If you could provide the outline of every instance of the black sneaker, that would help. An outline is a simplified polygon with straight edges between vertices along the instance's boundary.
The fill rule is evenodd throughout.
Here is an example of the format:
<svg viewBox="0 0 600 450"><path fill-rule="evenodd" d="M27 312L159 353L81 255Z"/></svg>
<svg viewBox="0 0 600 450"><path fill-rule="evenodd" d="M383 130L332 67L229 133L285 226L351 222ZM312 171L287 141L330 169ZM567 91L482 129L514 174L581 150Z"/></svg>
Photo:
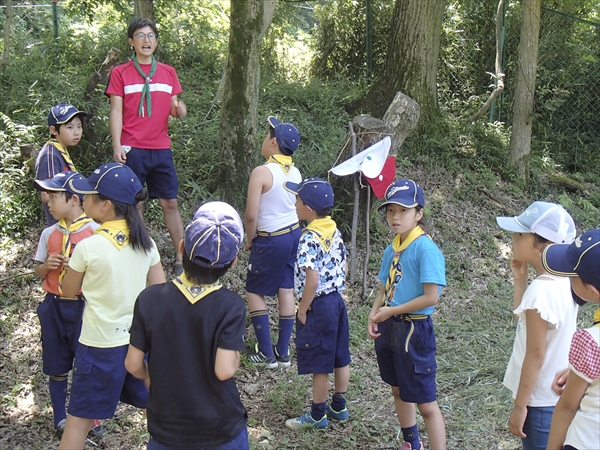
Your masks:
<svg viewBox="0 0 600 450"><path fill-rule="evenodd" d="M258 348L258 343L255 348L256 353L249 355L249 360L256 365L264 367L270 369L274 369L278 367L278 363L275 357L268 357L263 354Z"/></svg>
<svg viewBox="0 0 600 450"><path fill-rule="evenodd" d="M89 436L94 437L102 437L108 431L106 427L107 426L102 425L100 421L95 419L92 427L88 433Z"/></svg>
<svg viewBox="0 0 600 450"><path fill-rule="evenodd" d="M280 368L287 368L291 366L290 357L288 352L288 355L284 356L279 355L276 347L274 344L273 349L273 350L277 363Z"/></svg>

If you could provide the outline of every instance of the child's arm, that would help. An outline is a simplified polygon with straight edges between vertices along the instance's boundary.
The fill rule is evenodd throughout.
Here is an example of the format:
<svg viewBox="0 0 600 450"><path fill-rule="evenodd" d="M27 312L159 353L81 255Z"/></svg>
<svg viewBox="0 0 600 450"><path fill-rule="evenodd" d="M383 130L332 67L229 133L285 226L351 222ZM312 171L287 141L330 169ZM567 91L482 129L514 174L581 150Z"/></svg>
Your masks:
<svg viewBox="0 0 600 450"><path fill-rule="evenodd" d="M570 372L570 368L565 368L556 373L551 386L552 390L558 395L561 395L564 390L564 387L568 378Z"/></svg>
<svg viewBox="0 0 600 450"><path fill-rule="evenodd" d="M187 113L187 109L185 104L182 100L178 100L177 94L171 97L170 115L176 118L183 117L185 117Z"/></svg>
<svg viewBox="0 0 600 450"><path fill-rule="evenodd" d="M233 377L239 368L240 357L239 351L217 348L214 371L216 376L220 381L224 381Z"/></svg>
<svg viewBox="0 0 600 450"><path fill-rule="evenodd" d="M49 254L45 262L35 261L36 265L35 270L37 275L41 278L46 278L47 274L52 270L58 269L63 263L65 259L64 255L58 254Z"/></svg>
<svg viewBox="0 0 600 450"><path fill-rule="evenodd" d="M568 376L567 382L564 390L553 412L548 442L547 446L547 450L562 450L567 431L580 405L582 399L588 386L588 382L575 373L571 371Z"/></svg>
<svg viewBox="0 0 600 450"><path fill-rule="evenodd" d="M436 304L438 303L439 295L439 287L437 284L429 283L423 283L424 294L404 304L392 307L387 306L385 307L380 307L378 311L370 319L375 323L382 322L395 315L409 314Z"/></svg>
<svg viewBox="0 0 600 450"><path fill-rule="evenodd" d="M304 288L302 295L301 301L298 307L297 316L301 323L306 323L307 316L307 312L314 299L318 286L319 277L317 271L312 269L306 268L305 270L306 276Z"/></svg>
<svg viewBox="0 0 600 450"><path fill-rule="evenodd" d="M147 277L148 285L149 286L156 284L166 283L166 279L163 268L160 262L150 267L148 273Z"/></svg>
<svg viewBox="0 0 600 450"><path fill-rule="evenodd" d="M375 316L380 308L381 308L383 299L385 294L385 286L381 283L380 289L375 299L371 310L369 314L368 320L367 327L368 334L371 339L375 339L380 336L377 323L372 320L373 316Z"/></svg>
<svg viewBox="0 0 600 450"><path fill-rule="evenodd" d="M150 384L150 379L147 364L144 358L145 355L143 351L137 348L130 344L128 350L125 361L125 367L128 372L136 378L144 380L147 389L149 390Z"/></svg>
<svg viewBox="0 0 600 450"><path fill-rule="evenodd" d="M545 356L546 348L546 338L548 330L548 322L542 319L539 313L535 310L526 310L527 331L526 340L526 350L522 368L519 385L515 400L515 404L509 420L509 430L513 435L523 438L527 436L523 433L523 427L527 414L527 406L533 391L538 382L539 377Z"/></svg>
<svg viewBox="0 0 600 450"><path fill-rule="evenodd" d="M110 102L111 104L109 118L109 126L112 140L113 152L113 158L116 163L125 164L127 158L126 153L121 145L121 139L123 123L123 98L117 95L110 95Z"/></svg>
<svg viewBox="0 0 600 450"><path fill-rule="evenodd" d="M514 277L513 309L514 310L518 308L521 303L523 295L526 290L527 286L527 282L529 270L528 265L526 262L515 260L513 259L511 262L510 267ZM518 317L516 315L514 316L515 324L518 320Z"/></svg>
<svg viewBox="0 0 600 450"><path fill-rule="evenodd" d="M81 289L83 279L85 272L78 272L70 268L65 275L62 281L62 292L64 297L75 297Z"/></svg>
<svg viewBox="0 0 600 450"><path fill-rule="evenodd" d="M256 235L257 227L257 221L260 199L264 188L272 179L271 172L265 166L258 166L253 170L249 181L247 201L245 215L245 224L247 240L246 250L250 250L252 246L252 241Z"/></svg>

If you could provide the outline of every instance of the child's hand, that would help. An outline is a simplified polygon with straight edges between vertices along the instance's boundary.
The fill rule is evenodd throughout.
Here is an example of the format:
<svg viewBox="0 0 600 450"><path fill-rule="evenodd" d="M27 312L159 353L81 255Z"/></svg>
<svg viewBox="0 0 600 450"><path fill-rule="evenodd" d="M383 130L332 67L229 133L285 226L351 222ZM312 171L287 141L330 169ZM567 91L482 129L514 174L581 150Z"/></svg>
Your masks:
<svg viewBox="0 0 600 450"><path fill-rule="evenodd" d="M307 313L306 312L302 313L302 312L298 310L297 313L297 317L299 321L303 324L306 324L307 317Z"/></svg>
<svg viewBox="0 0 600 450"><path fill-rule="evenodd" d="M510 264L511 271L512 271L515 281L526 281L528 277L529 270L526 262L515 260L513 259Z"/></svg>
<svg viewBox="0 0 600 450"><path fill-rule="evenodd" d="M378 325L372 321L372 315L370 315L368 319L367 328L368 334L371 339L375 339L378 338L381 334L378 330Z"/></svg>
<svg viewBox="0 0 600 450"><path fill-rule="evenodd" d="M58 254L50 254L47 259L45 263L48 270L54 270L59 268L63 263L65 259L64 255Z"/></svg>
<svg viewBox="0 0 600 450"><path fill-rule="evenodd" d="M523 431L523 427L527 414L527 409L515 405L509 419L509 431L514 435L520 438L526 438L527 436Z"/></svg>
<svg viewBox="0 0 600 450"><path fill-rule="evenodd" d="M123 148L122 146L118 146L118 148L114 149L114 151L113 158L114 162L121 164L125 164L127 159L126 152Z"/></svg>
<svg viewBox="0 0 600 450"><path fill-rule="evenodd" d="M561 395L564 389L570 370L571 369L567 368L557 372L551 385L551 389L558 395Z"/></svg>
<svg viewBox="0 0 600 450"><path fill-rule="evenodd" d="M392 316L391 307L387 306L384 306L379 308L377 312L373 315L372 315L370 319L375 323L379 323L384 321L388 319L388 318Z"/></svg>

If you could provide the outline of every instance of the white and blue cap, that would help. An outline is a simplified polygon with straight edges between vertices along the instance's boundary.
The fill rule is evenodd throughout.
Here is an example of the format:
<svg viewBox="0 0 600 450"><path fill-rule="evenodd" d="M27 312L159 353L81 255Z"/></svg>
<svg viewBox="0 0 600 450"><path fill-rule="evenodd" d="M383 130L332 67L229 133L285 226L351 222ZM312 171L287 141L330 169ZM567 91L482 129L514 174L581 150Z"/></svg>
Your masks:
<svg viewBox="0 0 600 450"><path fill-rule="evenodd" d="M498 225L503 229L515 233L534 233L554 243L563 244L568 244L572 243L576 236L576 230L574 222L571 216L561 205L542 201L536 201L529 206L525 211L518 216L512 217L496 217Z"/></svg>
<svg viewBox="0 0 600 450"><path fill-rule="evenodd" d="M419 206L422 208L425 206L425 201L423 189L415 182L409 179L402 179L394 182L387 187L385 194L385 202L377 208L380 211L390 204L396 204L408 208L413 208Z"/></svg>
<svg viewBox="0 0 600 450"><path fill-rule="evenodd" d="M53 106L50 110L48 117L48 126L52 126L59 125L69 122L72 118L78 115L83 117L87 116L87 113L80 111L75 107L70 104L62 103Z"/></svg>
<svg viewBox="0 0 600 450"><path fill-rule="evenodd" d="M278 121L275 117L269 116L267 120L271 127L273 127L275 136L280 149L289 156L293 154L297 149L300 143L300 134L297 128L292 124Z"/></svg>
<svg viewBox="0 0 600 450"><path fill-rule="evenodd" d="M142 187L135 173L127 166L116 163L106 163L97 168L87 179L70 179L69 185L73 191L77 194L89 195L94 194L100 194L111 200L131 205L136 205L138 201L136 197Z"/></svg>
<svg viewBox="0 0 600 450"><path fill-rule="evenodd" d="M569 245L565 244L555 244L547 246L542 253L542 261L544 269L554 275L570 277L579 277L585 282L592 285L600 290L600 229L596 228L588 231L576 238L574 242Z"/></svg>
<svg viewBox="0 0 600 450"><path fill-rule="evenodd" d="M197 210L192 220L186 228L184 239L184 250L192 263L207 268L223 268L232 262L236 257L242 245L244 234L242 221L236 210L227 203L219 201L212 201L204 204Z"/></svg>
<svg viewBox="0 0 600 450"><path fill-rule="evenodd" d="M304 180L299 183L287 182L284 183L284 188L288 191L300 197L300 199L318 214L323 215L328 208L332 208L334 204L334 193L331 185L323 179L315 177L311 177Z"/></svg>
<svg viewBox="0 0 600 450"><path fill-rule="evenodd" d="M72 194L78 194L69 185L69 180L80 180L84 179L84 176L78 172L69 170L56 174L53 178L45 180L35 180L33 181L35 189L39 191L62 192L68 192Z"/></svg>

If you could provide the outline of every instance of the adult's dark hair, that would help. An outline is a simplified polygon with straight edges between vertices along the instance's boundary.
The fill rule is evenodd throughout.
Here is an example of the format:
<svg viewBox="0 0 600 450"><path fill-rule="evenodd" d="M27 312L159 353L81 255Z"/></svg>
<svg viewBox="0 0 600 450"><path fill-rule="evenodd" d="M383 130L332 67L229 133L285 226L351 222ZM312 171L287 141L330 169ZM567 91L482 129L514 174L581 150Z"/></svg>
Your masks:
<svg viewBox="0 0 600 450"><path fill-rule="evenodd" d="M100 201L110 200L113 204L116 215L125 219L129 228L130 234L129 236L130 244L134 250L141 250L148 252L152 247L152 241L141 217L135 205L131 205L113 200L100 194L95 194ZM144 201L147 197L147 193L146 189L141 189L136 196L137 201Z"/></svg>
<svg viewBox="0 0 600 450"><path fill-rule="evenodd" d="M134 33L138 30L147 26L151 27L158 40L159 35L158 30L156 26L156 23L146 18L135 18L129 23L128 30L128 37L133 39Z"/></svg>
<svg viewBox="0 0 600 450"><path fill-rule="evenodd" d="M229 271L232 266L233 261L224 267L222 268L208 268L200 266L191 261L184 248L184 251L182 257L182 265L187 278L195 284L212 284L216 282Z"/></svg>

